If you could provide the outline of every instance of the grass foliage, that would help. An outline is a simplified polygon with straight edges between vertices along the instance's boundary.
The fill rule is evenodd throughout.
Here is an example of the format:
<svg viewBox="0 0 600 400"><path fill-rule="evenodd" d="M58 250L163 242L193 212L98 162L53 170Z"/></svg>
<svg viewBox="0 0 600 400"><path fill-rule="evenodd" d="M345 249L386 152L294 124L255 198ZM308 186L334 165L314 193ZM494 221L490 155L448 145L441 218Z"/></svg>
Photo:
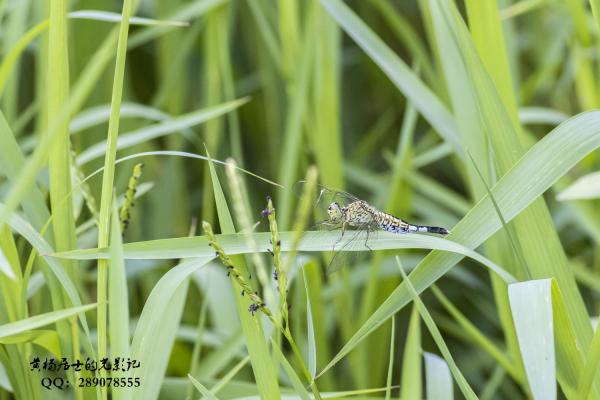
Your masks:
<svg viewBox="0 0 600 400"><path fill-rule="evenodd" d="M143 0L104 1L100 0L0 0L0 400L61 398L90 399L319 399L348 397L370 399L600 399L600 330L596 330L600 300L600 110L600 0ZM325 214L314 206L319 184L348 190L380 208L414 223L448 227L449 236L378 234L347 249L354 254L336 274L324 273L334 247L343 247L352 235L310 229ZM141 365L132 371L38 371L29 364L34 359L136 359ZM140 378L140 387L85 387L85 378ZM69 380L69 388L45 388L40 381L48 376Z"/></svg>

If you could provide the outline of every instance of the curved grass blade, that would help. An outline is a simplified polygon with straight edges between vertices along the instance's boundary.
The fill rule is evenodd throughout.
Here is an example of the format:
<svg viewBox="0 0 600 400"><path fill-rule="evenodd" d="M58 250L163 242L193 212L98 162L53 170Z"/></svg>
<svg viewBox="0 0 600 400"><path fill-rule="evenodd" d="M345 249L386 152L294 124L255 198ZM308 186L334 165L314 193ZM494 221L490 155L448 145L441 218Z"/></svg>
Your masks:
<svg viewBox="0 0 600 400"><path fill-rule="evenodd" d="M0 325L0 339L4 340L27 332L28 331L42 327L70 317L93 309L97 307L97 303L94 303L61 310L54 311L31 317L25 319L2 325Z"/></svg>
<svg viewBox="0 0 600 400"><path fill-rule="evenodd" d="M122 14L98 10L80 10L68 13L68 17L74 19L80 19L100 21L118 23L122 22ZM183 27L189 26L189 22L183 21L158 20L140 17L136 17L132 16L129 20L130 25L151 26L160 26Z"/></svg>
<svg viewBox="0 0 600 400"><path fill-rule="evenodd" d="M418 234L407 234L401 235L384 232L380 232L377 238L368 243L372 250L412 249L432 249L455 253L461 258L467 256L479 262L497 274L507 282L516 282L515 278L496 264L478 253L450 240L437 237ZM187 237L128 243L124 245L124 258L129 259L167 259L178 258L205 257L214 255L208 244L208 240L203 237ZM298 247L298 251L329 251L339 239L339 232L311 232L306 233ZM244 237L239 234L216 235L227 255L244 254L253 251L247 244ZM51 254L54 257L76 259L90 259L109 258L106 249L84 249ZM260 251L266 253L269 246L270 233L252 233ZM282 251L289 251L294 232L281 232ZM359 244L348 249L352 251L364 251L369 250Z"/></svg>
<svg viewBox="0 0 600 400"><path fill-rule="evenodd" d="M119 135L117 142L116 149L120 150L163 136L175 133L192 126L197 125L211 119L216 118L248 102L249 98L244 98L229 102L212 107L198 110L182 116L164 121L157 124L142 128L135 131ZM107 142L103 141L88 148L77 157L77 164L82 165L102 156L106 153Z"/></svg>

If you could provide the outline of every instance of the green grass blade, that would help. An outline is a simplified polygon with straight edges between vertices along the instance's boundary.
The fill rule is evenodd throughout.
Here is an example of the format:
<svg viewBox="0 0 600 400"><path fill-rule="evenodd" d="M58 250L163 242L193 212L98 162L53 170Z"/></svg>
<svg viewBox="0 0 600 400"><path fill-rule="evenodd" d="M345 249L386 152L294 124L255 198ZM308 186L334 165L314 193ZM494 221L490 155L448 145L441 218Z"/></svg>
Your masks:
<svg viewBox="0 0 600 400"><path fill-rule="evenodd" d="M401 400L422 399L422 386L421 339L420 316L417 308L413 305L409 324L407 337L404 349L404 356L402 364L401 386L400 395Z"/></svg>
<svg viewBox="0 0 600 400"><path fill-rule="evenodd" d="M133 394L134 399L141 399L156 398L160 389L175 336L182 312L187 291L187 286L190 275L209 262L215 255L186 261L169 270L154 287L144 306L135 331L131 347L132 358L140 361L140 368L136 369L135 376L139 376L145 383L138 388L134 389Z"/></svg>
<svg viewBox="0 0 600 400"><path fill-rule="evenodd" d="M120 135L116 144L116 150L121 150L162 136L169 135L202 123L225 114L246 103L249 99L240 99L212 107L195 111L151 126L138 129L138 130ZM82 165L106 154L107 148L107 142L103 141L88 148L80 154L77 160L78 165Z"/></svg>
<svg viewBox="0 0 600 400"><path fill-rule="evenodd" d="M208 400L219 400L212 392L198 381L190 374L188 374L188 378L192 383L199 393L203 395L203 398L205 398Z"/></svg>
<svg viewBox="0 0 600 400"><path fill-rule="evenodd" d="M432 287L432 291L445 308L452 316L462 328L467 336L471 338L471 340L483 349L494 358L499 365L503 368L517 381L521 381L523 377L519 375L519 372L511 361L499 347L494 343L466 318L434 284Z"/></svg>
<svg viewBox="0 0 600 400"><path fill-rule="evenodd" d="M113 202L112 213L110 247L111 259L108 274L108 310L109 342L111 354L126 358L130 356L129 337L130 339L129 324L129 306L127 284L125 269L125 265L122 252L122 240L118 209L115 202ZM112 387L112 394L114 399L130 399L132 394L127 388L119 387ZM118 372L111 375L116 378L120 375L126 378L126 375Z"/></svg>
<svg viewBox="0 0 600 400"><path fill-rule="evenodd" d="M297 394L299 399L306 400L312 399L311 395L308 392L302 382L289 362L285 357L280 348L272 340L272 346L274 354L277 359L282 366L284 370L291 382Z"/></svg>
<svg viewBox="0 0 600 400"><path fill-rule="evenodd" d="M303 267L302 271L303 275L303 281L305 286L306 296L307 329L308 329L307 339L308 345L308 369L312 378L316 377L317 359L317 351L316 346L314 325L312 313L312 308L310 300L310 291L308 286L308 282L306 272Z"/></svg>
<svg viewBox="0 0 600 400"><path fill-rule="evenodd" d="M465 398L470 399L477 399L477 397L455 363L453 358L440 332L424 304L420 298L405 272L401 264L398 256L396 256L396 260L400 269L400 271L407 286L413 301L438 348L442 354L456 382Z"/></svg>
<svg viewBox="0 0 600 400"><path fill-rule="evenodd" d="M63 320L76 315L96 308L98 304L94 303L94 304L83 305L62 310L53 311L32 317L6 324L0 326L0 339L6 339L26 332L35 329Z"/></svg>
<svg viewBox="0 0 600 400"><path fill-rule="evenodd" d="M391 321L392 326L391 329L390 337L389 356L388 369L386 381L386 389L385 400L391 400L391 394L393 374L394 356L395 355L394 348L396 327L396 323L394 318L392 318Z"/></svg>
<svg viewBox="0 0 600 400"><path fill-rule="evenodd" d="M99 247L105 247L109 244L111 207L113 202L115 167L117 138L119 133L120 113L124 83L125 65L130 16L132 12L132 0L125 0L123 4L123 20L120 25L116 53L115 68L113 82L111 104L111 112L107 135L107 147L105 153L99 216L98 241ZM97 297L101 305L98 309L97 320L98 344L98 355L101 359L107 357L107 307L105 303L107 299L108 281L108 262L104 260L98 260ZM106 396L105 390L102 397ZM64 193L68 195L70 191ZM69 207L72 216L72 212Z"/></svg>

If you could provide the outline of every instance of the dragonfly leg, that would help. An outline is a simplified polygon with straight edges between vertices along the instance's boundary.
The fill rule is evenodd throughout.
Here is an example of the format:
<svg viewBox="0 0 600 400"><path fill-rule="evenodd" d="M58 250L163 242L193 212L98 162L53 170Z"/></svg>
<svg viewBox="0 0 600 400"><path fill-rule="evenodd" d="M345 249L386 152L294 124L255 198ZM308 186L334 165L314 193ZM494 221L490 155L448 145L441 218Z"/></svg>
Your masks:
<svg viewBox="0 0 600 400"><path fill-rule="evenodd" d="M369 251L373 251L373 250L368 244L369 237L371 230L372 229L368 228L366 229L367 235L365 241L365 246Z"/></svg>
<svg viewBox="0 0 600 400"><path fill-rule="evenodd" d="M342 240L345 232L345 230L346 222L342 223L341 231L342 233L339 239L334 243L333 250L335 250L336 245Z"/></svg>

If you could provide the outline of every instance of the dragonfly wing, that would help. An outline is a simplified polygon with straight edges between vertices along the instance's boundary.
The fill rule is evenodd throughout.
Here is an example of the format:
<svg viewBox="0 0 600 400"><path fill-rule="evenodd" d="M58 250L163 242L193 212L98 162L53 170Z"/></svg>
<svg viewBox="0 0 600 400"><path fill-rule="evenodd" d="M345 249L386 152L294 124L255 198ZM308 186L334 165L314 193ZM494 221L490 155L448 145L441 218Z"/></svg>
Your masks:
<svg viewBox="0 0 600 400"><path fill-rule="evenodd" d="M371 226L366 224L363 226L359 227L355 230L345 232L344 238L340 238L340 242L342 242L342 247L338 248L334 248L334 254L326 269L327 276L337 271L344 266L351 264L361 255L364 250L368 250L370 240L374 239L377 232L373 230ZM349 238L345 237L350 234Z"/></svg>
<svg viewBox="0 0 600 400"><path fill-rule="evenodd" d="M325 205L325 209L331 202L337 202L343 205L347 205L355 201L359 200L357 197L349 193L338 189L332 188L322 185L317 185L317 189L315 203L319 205ZM297 181L294 185L292 190L297 197L300 197L304 192L304 186L306 185L306 181Z"/></svg>

